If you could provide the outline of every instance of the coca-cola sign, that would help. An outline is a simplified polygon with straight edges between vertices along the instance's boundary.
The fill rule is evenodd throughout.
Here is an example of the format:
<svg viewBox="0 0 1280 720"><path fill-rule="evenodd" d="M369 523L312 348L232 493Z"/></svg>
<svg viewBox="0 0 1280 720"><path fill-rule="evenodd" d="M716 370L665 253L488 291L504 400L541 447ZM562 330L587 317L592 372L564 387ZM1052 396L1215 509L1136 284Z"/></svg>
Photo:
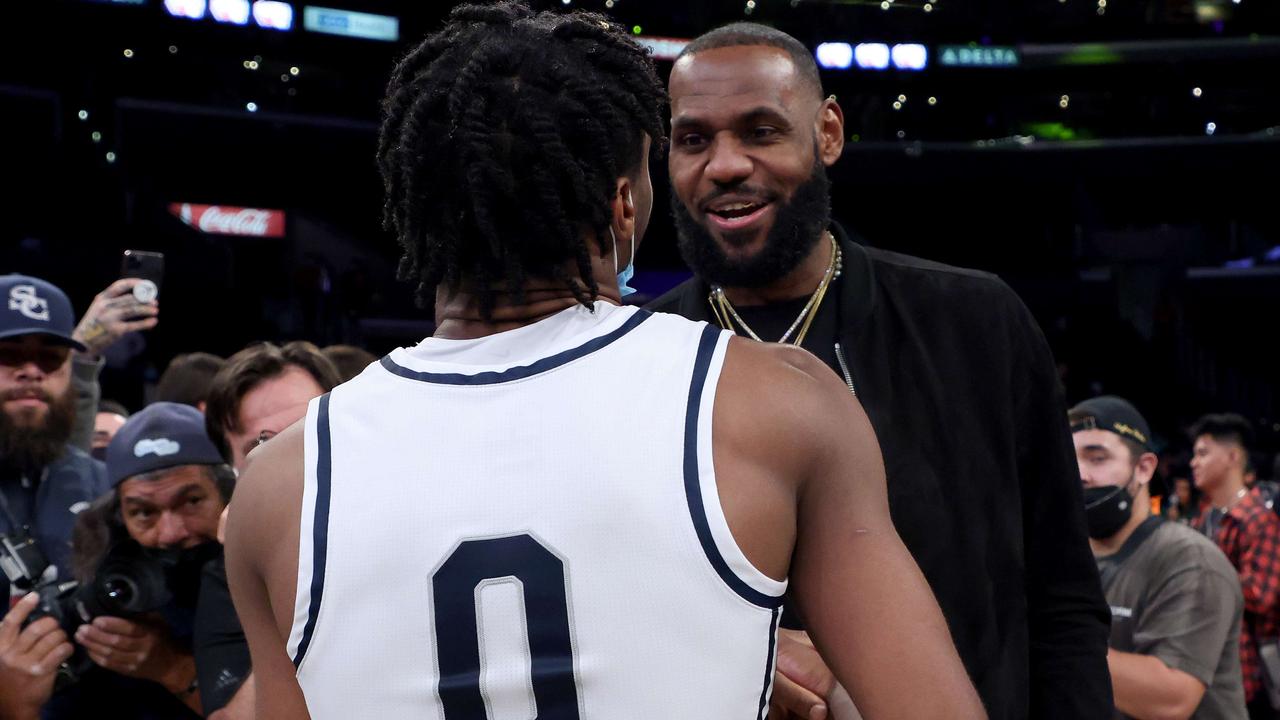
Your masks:
<svg viewBox="0 0 1280 720"><path fill-rule="evenodd" d="M170 203L169 208L171 213L188 225L210 234L217 234L260 237L283 237L285 229L285 213L279 210L184 203Z"/></svg>

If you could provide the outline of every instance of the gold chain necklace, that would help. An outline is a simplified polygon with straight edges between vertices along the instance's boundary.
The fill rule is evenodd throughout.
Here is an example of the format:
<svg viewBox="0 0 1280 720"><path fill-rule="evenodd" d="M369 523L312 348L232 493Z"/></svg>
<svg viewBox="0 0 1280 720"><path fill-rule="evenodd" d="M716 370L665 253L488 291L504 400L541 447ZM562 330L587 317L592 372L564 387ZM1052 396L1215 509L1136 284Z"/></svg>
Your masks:
<svg viewBox="0 0 1280 720"><path fill-rule="evenodd" d="M832 247L831 259L817 287L793 323L777 342L786 344L799 327L799 332L791 343L796 346L800 346L809 330L828 289L832 281L842 274L842 251L832 235L828 231L826 235ZM736 331L734 327L735 322L748 336L757 341L763 341L761 337L743 320L726 296L722 287L717 285L712 287L708 300L717 321L722 328Z"/></svg>

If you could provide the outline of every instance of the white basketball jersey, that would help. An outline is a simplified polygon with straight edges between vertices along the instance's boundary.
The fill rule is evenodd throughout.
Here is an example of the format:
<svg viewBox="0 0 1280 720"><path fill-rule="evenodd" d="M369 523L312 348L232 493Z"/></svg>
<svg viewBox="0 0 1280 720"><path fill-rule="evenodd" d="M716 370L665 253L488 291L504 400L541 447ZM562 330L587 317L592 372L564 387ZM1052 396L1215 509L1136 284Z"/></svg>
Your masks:
<svg viewBox="0 0 1280 720"><path fill-rule="evenodd" d="M354 379L311 403L306 419L305 479L295 617L288 645L312 718L397 720L652 720L656 718L763 719L767 712L784 584L756 571L734 542L719 504L711 449L713 402L729 334L679 317L596 302L594 311L578 306L526 327L475 340L428 339L412 349L398 349Z"/></svg>

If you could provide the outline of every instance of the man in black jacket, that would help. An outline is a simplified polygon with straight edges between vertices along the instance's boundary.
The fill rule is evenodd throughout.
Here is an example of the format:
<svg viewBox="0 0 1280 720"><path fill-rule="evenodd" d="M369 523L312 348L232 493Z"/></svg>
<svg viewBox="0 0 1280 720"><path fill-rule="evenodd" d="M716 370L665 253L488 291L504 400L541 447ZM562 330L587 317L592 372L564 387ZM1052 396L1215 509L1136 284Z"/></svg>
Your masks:
<svg viewBox="0 0 1280 720"><path fill-rule="evenodd" d="M1055 365L1041 331L1015 294L994 276L864 247L831 220L826 168L839 158L843 145L843 115L833 96L824 100L813 57L789 35L757 25L735 23L694 40L675 64L671 77L672 124L670 166L674 210L682 254L697 276L654 302L651 308L709 321L761 340L797 343L825 360L859 398L871 418L884 454L893 520L937 595L964 662L992 718L1103 718L1111 715L1111 692L1105 656L1109 615L1086 537L1080 484ZM832 679L802 632L787 632L781 640L772 717L824 717Z"/></svg>

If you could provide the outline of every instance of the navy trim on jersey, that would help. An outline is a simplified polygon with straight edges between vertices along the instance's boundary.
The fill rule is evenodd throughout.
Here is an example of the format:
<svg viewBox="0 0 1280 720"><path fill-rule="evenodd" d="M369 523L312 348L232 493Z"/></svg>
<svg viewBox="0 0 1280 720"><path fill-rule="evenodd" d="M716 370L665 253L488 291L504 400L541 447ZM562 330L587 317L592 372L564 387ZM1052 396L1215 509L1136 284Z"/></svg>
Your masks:
<svg viewBox="0 0 1280 720"><path fill-rule="evenodd" d="M579 346L539 360L528 365L515 367L502 371L489 371L469 375L460 373L435 373L414 371L397 364L388 355L381 359L382 367L394 374L407 379L439 384L456 385L488 385L524 379L557 368L605 347L625 335L651 316L650 312L638 309L634 315L618 328L604 335L595 338Z"/></svg>
<svg viewBox="0 0 1280 720"><path fill-rule="evenodd" d="M733 572L721 555L716 545L707 520L701 490L698 457L698 441L699 411L706 379L711 361L721 330L708 324L703 331L696 355L686 414L684 452L684 479L687 501L698 538L710 563L728 586L748 602L767 609L774 609L781 606L784 597L767 595L751 587Z"/></svg>
<svg viewBox="0 0 1280 720"><path fill-rule="evenodd" d="M766 716L769 694L774 676L775 645L781 608L774 609L769 634L769 647L766 659L766 666L764 682L758 710L758 720L765 720Z"/></svg>
<svg viewBox="0 0 1280 720"><path fill-rule="evenodd" d="M304 657L314 633L320 607L324 582L327 550L327 533L331 491L331 442L328 406L331 394L327 393L320 397L317 415L317 429L316 496L313 523L313 561L308 616L293 664L297 670Z"/></svg>

